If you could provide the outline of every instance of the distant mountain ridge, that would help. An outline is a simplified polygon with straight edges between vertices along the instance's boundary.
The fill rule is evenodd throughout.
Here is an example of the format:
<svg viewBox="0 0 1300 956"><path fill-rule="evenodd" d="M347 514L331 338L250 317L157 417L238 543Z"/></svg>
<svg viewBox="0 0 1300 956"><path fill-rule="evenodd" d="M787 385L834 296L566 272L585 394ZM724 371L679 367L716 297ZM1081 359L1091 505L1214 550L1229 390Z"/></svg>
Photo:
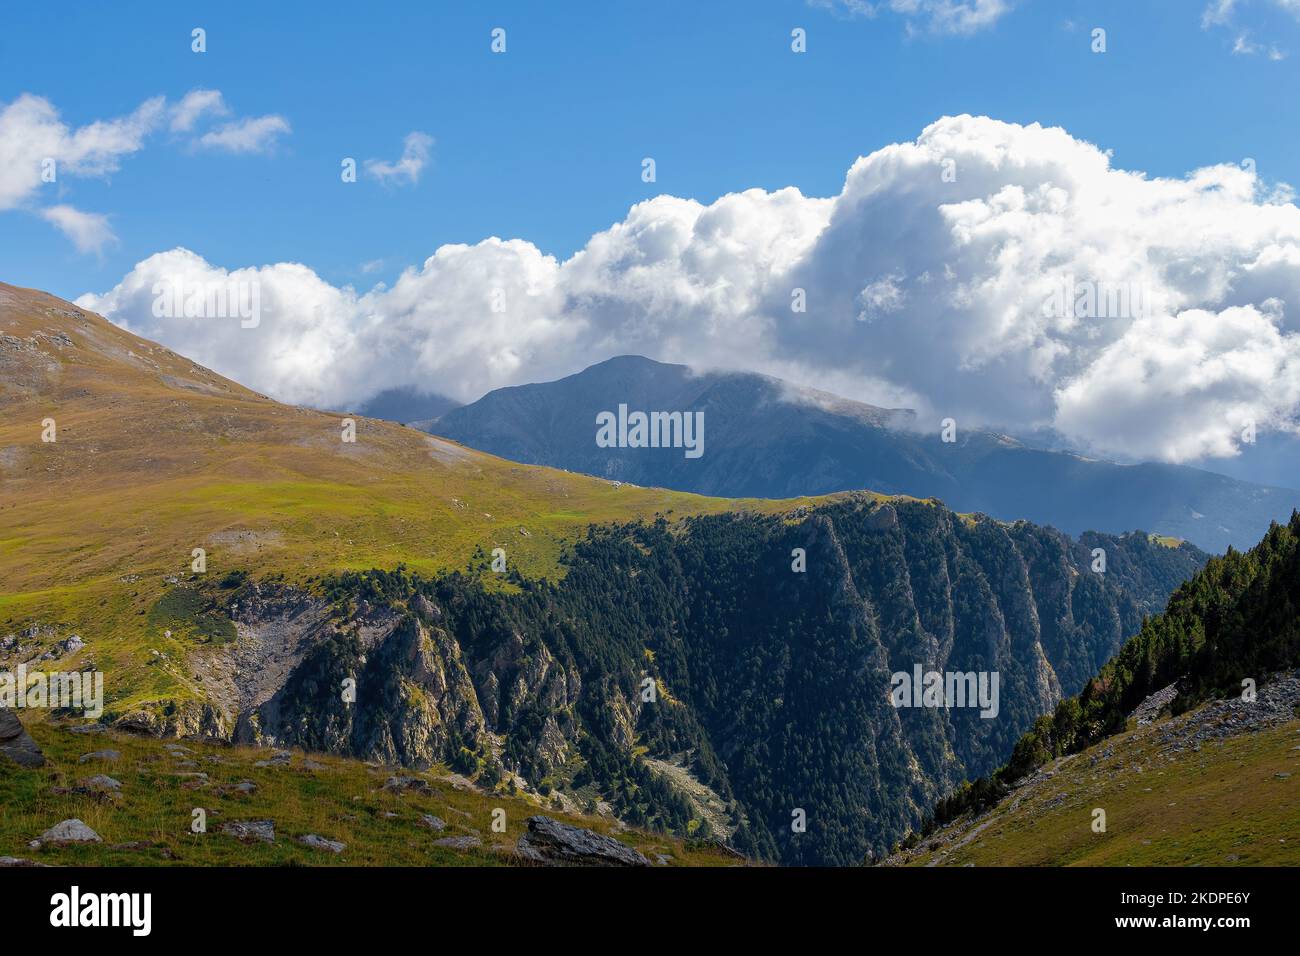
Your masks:
<svg viewBox="0 0 1300 956"><path fill-rule="evenodd" d="M404 424L427 424L460 405L458 401L439 394L422 392L410 386L384 389L363 403L356 410L359 415Z"/></svg>
<svg viewBox="0 0 1300 956"><path fill-rule="evenodd" d="M959 428L954 444L915 430L911 411L879 408L757 374L738 372L693 373L688 367L623 355L557 381L497 389L475 402L450 411L425 427L436 434L521 463L546 465L631 483L719 496L781 498L859 489L937 498L958 512L981 512L1003 520L1025 519L1076 535L1088 530L1117 533L1137 528L1186 540L1212 552L1251 546L1275 519L1284 520L1300 502L1300 492L1258 485L1185 466L1161 464L1124 465L1028 447L1008 436ZM601 448L595 442L597 413L628 409L705 412L705 453L696 460L655 448Z"/></svg>

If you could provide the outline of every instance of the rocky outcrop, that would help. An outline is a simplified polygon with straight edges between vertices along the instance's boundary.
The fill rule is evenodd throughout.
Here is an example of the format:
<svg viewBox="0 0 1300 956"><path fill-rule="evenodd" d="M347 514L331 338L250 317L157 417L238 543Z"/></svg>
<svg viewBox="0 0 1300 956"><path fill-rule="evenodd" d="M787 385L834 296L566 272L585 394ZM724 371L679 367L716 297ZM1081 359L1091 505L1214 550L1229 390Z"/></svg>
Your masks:
<svg viewBox="0 0 1300 956"><path fill-rule="evenodd" d="M251 820L247 821L233 821L222 825L221 832L244 843L253 843L257 842L270 843L275 843L275 835L274 822L270 820Z"/></svg>
<svg viewBox="0 0 1300 956"><path fill-rule="evenodd" d="M1135 719L1139 726L1144 726L1153 722L1167 709L1177 696L1178 692L1178 686L1176 682L1164 687L1144 699L1129 715L1130 719Z"/></svg>
<svg viewBox="0 0 1300 956"><path fill-rule="evenodd" d="M232 722L227 714L211 703L190 701L177 702L171 699L148 702L116 718L113 722L114 728L130 733L161 738L195 736L225 738L231 733Z"/></svg>
<svg viewBox="0 0 1300 956"><path fill-rule="evenodd" d="M336 854L342 853L346 848L346 844L340 841L331 840L316 834L306 834L299 837L299 842L308 847Z"/></svg>
<svg viewBox="0 0 1300 956"><path fill-rule="evenodd" d="M16 714L9 708L0 708L0 759L6 759L21 767L30 769L42 767L45 763L44 755L35 741L24 729Z"/></svg>
<svg viewBox="0 0 1300 956"><path fill-rule="evenodd" d="M530 861L546 865L619 866L651 866L650 861L638 851L614 839L584 828L575 827L545 816L532 816L526 822L528 829L518 840L516 851L520 856Z"/></svg>
<svg viewBox="0 0 1300 956"><path fill-rule="evenodd" d="M77 843L97 843L102 842L101 837L81 820L75 818L62 821L44 832L39 838L37 842L41 845L49 844L58 845Z"/></svg>

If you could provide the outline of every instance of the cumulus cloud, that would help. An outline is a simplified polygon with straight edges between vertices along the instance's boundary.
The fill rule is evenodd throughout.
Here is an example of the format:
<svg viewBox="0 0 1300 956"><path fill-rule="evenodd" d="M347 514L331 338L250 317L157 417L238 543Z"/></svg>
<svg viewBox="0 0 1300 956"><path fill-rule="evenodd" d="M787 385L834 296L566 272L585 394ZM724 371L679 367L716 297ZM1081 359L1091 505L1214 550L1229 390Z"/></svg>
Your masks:
<svg viewBox="0 0 1300 956"><path fill-rule="evenodd" d="M904 19L910 31L922 27L938 33L969 34L991 26L1012 9L1012 0L807 0L810 7L828 9L841 16L873 18L885 12L896 14Z"/></svg>
<svg viewBox="0 0 1300 956"><path fill-rule="evenodd" d="M200 118L209 113L218 116L228 115L230 111L221 92L217 90L196 89L190 92L171 110L170 129L174 132L188 132L192 130Z"/></svg>
<svg viewBox="0 0 1300 956"><path fill-rule="evenodd" d="M921 423L952 416L964 427L1055 430L1094 452L1177 461L1233 453L1245 425L1294 431L1300 404L1300 216L1285 190L1265 188L1252 170L1223 164L1169 180L1115 168L1106 152L1061 130L960 115L937 120L913 142L893 144L855 161L834 198L806 197L794 188L729 194L708 205L665 195L640 203L563 263L521 239L444 246L392 284L363 292L331 286L303 265L277 264L238 272L261 283L264 318L255 330L231 320L158 319L152 313L152 286L172 274L216 282L228 273L181 249L142 261L116 288L78 303L258 389L286 400L338 408L359 402L384 388L407 385L469 401L494 387L559 377L615 354L636 353L699 367L749 368L880 404L917 407Z"/></svg>
<svg viewBox="0 0 1300 956"><path fill-rule="evenodd" d="M254 118L246 118L223 124L197 138L196 145L202 148L240 154L263 153L272 150L280 137L292 131L290 125L284 117L273 114Z"/></svg>
<svg viewBox="0 0 1300 956"><path fill-rule="evenodd" d="M102 177L117 171L123 158L142 149L146 138L158 125L165 113L165 101L161 96L148 100L130 114L114 119L97 121L75 129L62 122L53 104L43 97L23 94L0 109L0 211L16 208L34 197L42 185L47 160L53 160L56 176Z"/></svg>
<svg viewBox="0 0 1300 956"><path fill-rule="evenodd" d="M1089 367L1057 390L1056 425L1067 433L1104 434L1119 447L1144 450L1150 457L1171 461L1235 455L1240 434L1259 421L1285 420L1300 408L1300 336L1282 334L1279 316L1253 306L1227 308L1219 312L1191 308L1174 315L1154 315L1136 320L1118 339L1104 348ZM1149 448L1153 433L1157 444Z"/></svg>
<svg viewBox="0 0 1300 956"><path fill-rule="evenodd" d="M107 217L101 214L84 212L66 204L61 204L41 210L41 216L62 231L74 244L79 251L99 253L108 244L117 240L109 224Z"/></svg>
<svg viewBox="0 0 1300 956"><path fill-rule="evenodd" d="M393 163L371 158L365 161L364 168L367 174L386 184L415 184L429 161L434 140L429 135L414 130L405 137L403 153L400 159Z"/></svg>

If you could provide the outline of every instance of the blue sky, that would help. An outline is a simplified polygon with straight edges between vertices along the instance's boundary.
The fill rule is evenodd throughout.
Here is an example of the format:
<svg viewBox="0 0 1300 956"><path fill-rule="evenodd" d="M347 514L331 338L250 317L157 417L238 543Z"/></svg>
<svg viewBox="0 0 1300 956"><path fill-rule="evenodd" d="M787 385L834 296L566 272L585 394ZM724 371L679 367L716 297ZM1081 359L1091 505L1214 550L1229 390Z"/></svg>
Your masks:
<svg viewBox="0 0 1300 956"><path fill-rule="evenodd" d="M1300 0L658 0L654 3L135 3L8 6L0 39L0 279L69 297L255 388L287 400L338 408L398 384L472 400L490 388L560 376L625 351L701 366L751 368L857 398L1026 434L1049 428L1075 448L1124 460L1195 462L1262 481L1293 484L1300 415L1300 215L1285 184L1300 184L1300 151L1292 106L1300 81ZM153 320L148 291L161 274L223 280L227 269L261 283L268 317L253 333L222 321ZM1081 323L1041 314L1042 290L1068 278L1142 285L1168 305L1168 314ZM46 150L60 153L57 182L37 183L34 172ZM808 286L808 319L789 314L791 285ZM962 177L940 183L936 168L959 155ZM361 166L359 182L342 183L339 163L350 156ZM501 289L513 305L498 315L486 303ZM1243 422L1259 424L1258 444L1241 444ZM806 30L807 53L791 51L793 29ZM206 53L191 51L193 28L206 30ZM506 30L506 53L491 52L493 29ZM642 158L656 160L656 182L642 181ZM1105 29L1105 54L1094 53L1093 29Z"/></svg>
<svg viewBox="0 0 1300 956"><path fill-rule="evenodd" d="M659 191L708 201L734 189L793 185L817 197L838 193L850 161L885 144L911 139L940 115L968 112L1013 121L1063 125L1074 135L1113 150L1116 165L1175 177L1204 164L1254 157L1264 179L1300 182L1299 127L1285 116L1300 79L1300 32L1295 19L1265 0L1243 5L1229 26L1203 28L1201 0L1090 2L1024 0L986 29L956 36L886 11L871 18L789 2L702 3L659 0L654 3L375 3L330 16L319 3L61 4L57 17L42 5L9 4L0 38L0 104L26 92L49 98L69 127L126 114L157 94L174 101L195 88L219 89L237 115L279 114L293 127L270 154L235 156L194 150L162 134L105 178L64 179L58 201L108 215L118 241L95 253L80 253L50 224L23 210L0 212L0 257L4 279L72 296L112 284L140 258L180 244L227 268L272 261L303 261L332 282L367 286L429 256L440 244L494 236L528 238L544 251L564 258L642 199ZM414 188L339 183L341 157L396 159L412 129L434 137L431 164ZM1279 61L1231 51L1242 31L1291 54ZM1108 53L1098 57L1088 50L1093 25L1107 28ZM808 54L791 55L789 32L798 25L808 30ZM490 54L489 30L507 28L507 54ZM207 29L208 52L190 52L190 29ZM657 184L640 182L642 157L657 159ZM385 266L363 275L363 262Z"/></svg>

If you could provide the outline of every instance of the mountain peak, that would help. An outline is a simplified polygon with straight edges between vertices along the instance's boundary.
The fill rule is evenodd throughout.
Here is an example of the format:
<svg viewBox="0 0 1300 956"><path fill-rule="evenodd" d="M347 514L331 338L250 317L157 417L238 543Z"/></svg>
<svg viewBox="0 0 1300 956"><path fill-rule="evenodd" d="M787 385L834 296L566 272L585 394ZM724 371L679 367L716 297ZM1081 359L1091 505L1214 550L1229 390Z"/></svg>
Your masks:
<svg viewBox="0 0 1300 956"><path fill-rule="evenodd" d="M1066 452L1029 447L1012 436L958 426L952 442L937 432L920 432L914 411L878 407L761 374L739 371L697 370L636 355L620 355L559 380L493 391L474 403L449 412L429 427L435 433L506 458L650 486L731 498L784 498L858 490L936 498L962 513L981 512L1005 520L1026 519L1077 534L1094 529L1118 533L1138 526L1215 551L1250 545L1274 519L1285 519L1300 501L1300 493L1254 485L1188 467L1156 464L1123 466ZM700 413L707 436L704 456L687 460L672 448L600 447L596 440L596 417L623 407L631 411Z"/></svg>

